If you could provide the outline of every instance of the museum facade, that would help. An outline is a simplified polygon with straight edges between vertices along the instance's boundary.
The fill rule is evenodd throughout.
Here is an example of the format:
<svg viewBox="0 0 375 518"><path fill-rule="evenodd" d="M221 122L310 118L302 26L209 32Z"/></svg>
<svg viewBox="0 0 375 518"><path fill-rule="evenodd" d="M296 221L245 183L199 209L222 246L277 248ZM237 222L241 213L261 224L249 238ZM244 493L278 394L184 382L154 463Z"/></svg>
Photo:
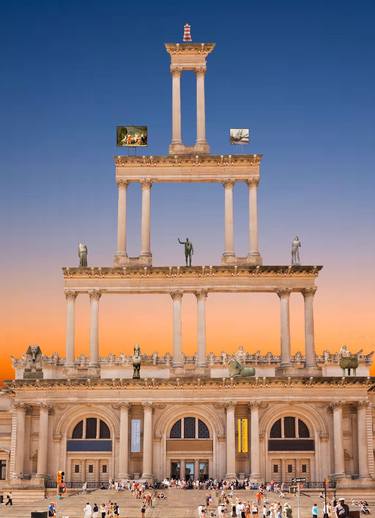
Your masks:
<svg viewBox="0 0 375 518"><path fill-rule="evenodd" d="M24 490L54 486L57 471L64 471L67 487L77 487L86 482L96 488L112 479L161 480L165 479L249 478L255 482L274 480L288 482L299 476L313 486L321 487L325 479L342 487L375 487L375 379L369 376L373 354L351 354L345 346L336 353L326 351L319 355L315 351L314 324L314 297L321 266L300 264L294 256L291 265L268 266L263 264L258 242L257 192L260 179L261 154L211 155L205 132L205 78L207 55L214 50L214 44L185 42L165 45L171 59L172 91L172 139L167 156L115 156L116 181L118 188L117 246L112 267L87 267L87 257L81 257L80 266L63 268L66 303L66 355L45 356L39 346L29 346L24 356L13 360L15 379L6 382L0 393L0 489L9 488ZM219 266L153 266L151 246L151 188L153 183L178 183L197 182L222 183L224 190L224 250ZM266 293L280 302L280 353L251 353L240 347L236 353L209 354L206 347L206 300L218 293ZM138 294L167 296L171 303L171 352L165 355L140 353L101 356L99 340L99 311L101 297L134 297ZM180 77L184 71L194 71L197 84L197 139L194 146L184 146L181 134ZM233 188L236 182L245 182L248 189L248 255L239 258L234 251ZM127 251L127 188L130 183L139 183L142 200L140 254L129 258ZM90 302L90 324L89 355L77 357L75 353L75 304L77 297L88 297ZM183 354L182 303L185 294L195 295L197 305L197 347L194 356ZM304 307L305 344L303 352L291 354L289 305L291 296L298 296Z"/></svg>

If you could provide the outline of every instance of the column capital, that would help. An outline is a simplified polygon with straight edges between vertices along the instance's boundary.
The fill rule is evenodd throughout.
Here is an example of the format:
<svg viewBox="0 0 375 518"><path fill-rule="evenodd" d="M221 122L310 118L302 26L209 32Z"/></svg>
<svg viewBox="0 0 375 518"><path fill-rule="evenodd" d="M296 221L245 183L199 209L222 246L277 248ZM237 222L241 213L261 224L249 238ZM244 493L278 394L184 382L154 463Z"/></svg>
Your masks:
<svg viewBox="0 0 375 518"><path fill-rule="evenodd" d="M130 182L129 181L129 180L121 178L117 178L116 181L117 186L122 186L127 187Z"/></svg>
<svg viewBox="0 0 375 518"><path fill-rule="evenodd" d="M255 408L253 409L258 409L261 405L261 401L253 400L248 403L249 408L251 409Z"/></svg>
<svg viewBox="0 0 375 518"><path fill-rule="evenodd" d="M259 177L251 177L245 181L247 182L247 183L249 187L252 186L258 186L260 179L259 181Z"/></svg>
<svg viewBox="0 0 375 518"><path fill-rule="evenodd" d="M154 406L152 402L150 402L144 401L146 402L142 402L142 405L144 409L150 409L152 410Z"/></svg>
<svg viewBox="0 0 375 518"><path fill-rule="evenodd" d="M12 408L15 410L23 410L25 413L28 408L28 405L26 403L22 402L13 402Z"/></svg>
<svg viewBox="0 0 375 518"><path fill-rule="evenodd" d="M78 292L73 290L64 290L64 294L67 301L72 300L74 301L77 297L78 296Z"/></svg>
<svg viewBox="0 0 375 518"><path fill-rule="evenodd" d="M317 290L317 288L315 285L314 287L304 288L302 291L303 296L305 297L310 296L314 296Z"/></svg>
<svg viewBox="0 0 375 518"><path fill-rule="evenodd" d="M360 408L368 408L370 404L371 403L367 400L361 400L357 402L357 407Z"/></svg>
<svg viewBox="0 0 375 518"><path fill-rule="evenodd" d="M139 182L141 185L142 190L147 189L151 189L152 185L152 180L148 178L141 178Z"/></svg>
<svg viewBox="0 0 375 518"><path fill-rule="evenodd" d="M226 411L231 410L235 410L236 402L232 401L228 401L230 402L225 402L224 405L224 409L225 407Z"/></svg>
<svg viewBox="0 0 375 518"><path fill-rule="evenodd" d="M170 292L170 295L173 301L176 300L181 300L183 296L183 291L179 290L175 290Z"/></svg>
<svg viewBox="0 0 375 518"><path fill-rule="evenodd" d="M231 179L227 178L229 179L224 179L223 184L224 188L233 188L234 184L235 184L235 180Z"/></svg>
<svg viewBox="0 0 375 518"><path fill-rule="evenodd" d="M206 66L198 66L194 68L194 72L197 74L205 74L206 70L207 70Z"/></svg>
<svg viewBox="0 0 375 518"><path fill-rule="evenodd" d="M89 290L88 293L90 298L90 302L92 300L97 300L98 302L102 294L102 291L98 289L91 289L93 290Z"/></svg>
<svg viewBox="0 0 375 518"><path fill-rule="evenodd" d="M345 403L345 401L334 401L329 404L329 407L332 411L338 408L342 408Z"/></svg>
<svg viewBox="0 0 375 518"><path fill-rule="evenodd" d="M208 296L208 290L206 289L201 289L203 290L198 290L194 292L194 293L198 300L201 299L206 299Z"/></svg>
<svg viewBox="0 0 375 518"><path fill-rule="evenodd" d="M180 76L183 69L181 66L173 64L170 65L170 70L171 74L176 76Z"/></svg>
<svg viewBox="0 0 375 518"><path fill-rule="evenodd" d="M47 402L43 401L41 402L40 402L36 405L38 406L40 410L45 410L45 409L49 411L52 409L51 404L50 406Z"/></svg>
<svg viewBox="0 0 375 518"><path fill-rule="evenodd" d="M277 295L281 298L289 297L290 294L292 290L289 288L284 288L276 291Z"/></svg>

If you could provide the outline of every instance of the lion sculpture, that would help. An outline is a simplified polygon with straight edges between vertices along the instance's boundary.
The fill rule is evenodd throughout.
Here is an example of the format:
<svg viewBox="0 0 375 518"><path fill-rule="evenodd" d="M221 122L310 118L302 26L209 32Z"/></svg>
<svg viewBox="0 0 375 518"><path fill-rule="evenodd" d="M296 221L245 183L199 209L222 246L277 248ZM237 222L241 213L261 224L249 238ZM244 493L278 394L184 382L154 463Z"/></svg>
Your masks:
<svg viewBox="0 0 375 518"><path fill-rule="evenodd" d="M240 363L236 358L233 358L228 361L228 366L229 376L232 377L240 377L245 378L255 376L255 368L251 367L247 367Z"/></svg>

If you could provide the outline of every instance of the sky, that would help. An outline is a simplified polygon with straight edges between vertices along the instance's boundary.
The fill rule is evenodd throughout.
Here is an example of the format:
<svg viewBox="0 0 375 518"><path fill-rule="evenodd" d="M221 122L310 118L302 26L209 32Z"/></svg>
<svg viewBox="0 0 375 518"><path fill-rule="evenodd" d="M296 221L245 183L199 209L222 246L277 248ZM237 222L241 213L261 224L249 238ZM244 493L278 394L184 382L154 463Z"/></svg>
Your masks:
<svg viewBox="0 0 375 518"><path fill-rule="evenodd" d="M375 66L375 4L371 1L250 0L246 2L198 1L160 1L2 0L0 22L0 173L1 296L0 301L0 379L13 377L9 356L21 356L29 344L39 344L45 354L65 354L65 304L61 267L78 265L77 242L87 242L90 265L111 266L116 246L117 188L115 183L113 156L121 152L115 147L115 127L119 124L146 124L149 128L149 155L167 154L171 135L171 80L165 42L182 42L183 25L190 22L193 42L216 42L215 51L209 55L206 79L206 135L213 154L237 153L228 142L229 127L250 127L251 141L244 152L263 154L258 200L260 249L265 264L289 264L291 239L297 234L302 242L302 263L323 265L315 298L315 331L317 351L336 351L345 343L353 350L375 350L375 245L374 234L375 212ZM189 236L195 247L194 264L219 264L224 244L224 190L221 184L155 184L152 189L152 249L154 265L182 265L184 257L176 238ZM241 345L253 352L279 351L279 302L276 295L267 294L215 295L207 297L207 351L235 351ZM168 296L103 296L100 303L100 353L130 353L137 342L146 353L172 350L172 303ZM195 81L192 73L182 76L183 139L187 145L195 142ZM235 243L237 256L247 254L247 194L245 184L235 184ZM140 185L131 185L128 190L128 255L138 255L140 246ZM196 349L196 301L188 294L183 301L183 348L188 355ZM87 296L77 298L77 354L88 354L89 321ZM291 299L292 352L303 351L303 301L297 293Z"/></svg>

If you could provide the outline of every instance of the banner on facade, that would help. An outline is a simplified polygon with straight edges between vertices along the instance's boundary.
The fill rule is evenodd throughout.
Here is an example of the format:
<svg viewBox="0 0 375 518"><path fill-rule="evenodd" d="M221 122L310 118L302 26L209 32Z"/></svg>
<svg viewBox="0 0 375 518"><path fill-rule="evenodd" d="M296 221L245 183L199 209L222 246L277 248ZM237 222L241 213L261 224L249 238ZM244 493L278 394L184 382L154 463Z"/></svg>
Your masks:
<svg viewBox="0 0 375 518"><path fill-rule="evenodd" d="M141 420L139 419L132 419L131 422L131 452L135 453L141 451Z"/></svg>
<svg viewBox="0 0 375 518"><path fill-rule="evenodd" d="M246 418L239 418L238 421L238 452L241 453L248 453L248 419Z"/></svg>

